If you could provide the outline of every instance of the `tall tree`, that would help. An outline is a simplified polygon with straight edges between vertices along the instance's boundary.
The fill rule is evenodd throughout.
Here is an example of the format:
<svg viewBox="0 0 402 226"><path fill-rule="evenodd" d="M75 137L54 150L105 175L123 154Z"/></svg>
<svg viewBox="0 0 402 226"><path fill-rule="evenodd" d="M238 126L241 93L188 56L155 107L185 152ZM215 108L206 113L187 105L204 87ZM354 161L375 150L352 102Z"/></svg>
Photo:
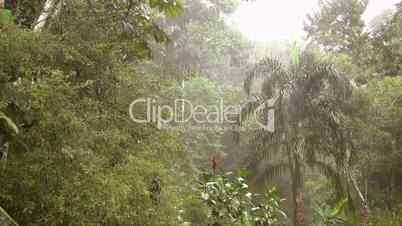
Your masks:
<svg viewBox="0 0 402 226"><path fill-rule="evenodd" d="M401 47L402 27L401 23L402 19L402 5L398 4L395 8L395 10L385 11L381 17L376 18L370 31L371 35L371 43L373 50L372 58L371 62L374 67L375 72L379 74L377 77L392 76L396 76L400 75L402 60L402 51Z"/></svg>
<svg viewBox="0 0 402 226"><path fill-rule="evenodd" d="M198 74L214 80L227 81L230 75L232 80L235 76L237 81L241 81L240 77L248 61L248 51L251 45L238 31L227 25L225 18L235 11L239 3L237 0L211 1L188 0L184 2L184 12L180 16L173 18L162 18L160 21L161 26L167 31L170 41L163 46L156 46L154 53L154 59L157 64L161 65L162 73L168 76L173 76L178 75L182 78L192 74Z"/></svg>
<svg viewBox="0 0 402 226"><path fill-rule="evenodd" d="M361 47L367 38L367 34L364 30L365 24L362 16L366 9L368 4L368 0L338 0L322 1L319 2L319 10L313 14L309 14L304 28L308 35L313 41L330 51L339 52L345 52L357 57L361 54Z"/></svg>
<svg viewBox="0 0 402 226"><path fill-rule="evenodd" d="M348 101L351 95L350 85L346 77L336 71L330 63L321 61L311 52L307 51L297 56L298 60L294 61L287 67L277 60L270 58L266 58L257 64L249 73L245 82L245 89L247 94L251 95L253 91L253 81L262 81L260 92L244 107L242 119L247 118L252 114L257 113L257 117L264 123L268 123L267 113L268 109L275 109L275 129L273 133L263 130L258 131L252 142L264 152L270 152L265 156L273 156L276 152L285 159L279 164L271 166L268 170L275 171L286 169L290 171L294 212L294 224L298 226L306 225L304 207L304 193L303 189L304 179L304 169L307 165L320 167L329 163L319 161L330 154L334 157L338 153L342 155L349 151L339 142L343 141L343 133L339 128L341 124L341 118L346 113ZM340 170L343 165L339 160L337 166Z"/></svg>
<svg viewBox="0 0 402 226"><path fill-rule="evenodd" d="M0 26L0 49L5 50L0 52L0 134L3 154L3 144L8 143L7 165L0 170L0 204L18 222L22 225L177 225L177 207L179 203L175 173L183 164L176 160L186 157L176 133L158 130L154 124L134 124L128 116L128 107L133 100L152 94L169 95L165 90L171 90L171 84L157 76L140 74L133 65L149 56L150 49L148 44L151 39L164 40L165 35L154 23L154 14L169 13L176 10L180 11L180 5L175 1L111 1L77 1L64 1L58 14L50 19L39 33L10 24ZM159 177L161 181L156 196L149 188ZM19 128L19 134L12 133L12 122ZM133 113L141 116L144 109L139 108ZM152 201L158 195L158 202Z"/></svg>

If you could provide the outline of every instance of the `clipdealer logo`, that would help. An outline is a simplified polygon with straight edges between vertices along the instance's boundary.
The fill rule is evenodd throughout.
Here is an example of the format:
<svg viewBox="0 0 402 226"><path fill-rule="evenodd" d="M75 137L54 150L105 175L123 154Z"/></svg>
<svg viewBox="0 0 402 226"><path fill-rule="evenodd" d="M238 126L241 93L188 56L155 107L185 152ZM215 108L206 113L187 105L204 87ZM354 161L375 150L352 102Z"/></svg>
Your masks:
<svg viewBox="0 0 402 226"><path fill-rule="evenodd" d="M130 117L133 122L142 124L147 123L156 123L159 129L168 128L182 128L187 126L201 128L208 129L209 127L214 128L218 125L224 126L237 124L239 120L241 121L242 106L225 105L223 99L220 99L219 104L206 106L202 105L194 105L190 100L184 99L175 99L172 105L164 104L159 104L157 100L153 98L141 98L133 101L129 107L129 113ZM264 103L257 107L253 115L255 123L261 128L270 132L275 132L275 111L272 106L275 101L270 99L268 102ZM261 116L266 108L268 108L268 110L264 120ZM228 128L234 129L229 126Z"/></svg>

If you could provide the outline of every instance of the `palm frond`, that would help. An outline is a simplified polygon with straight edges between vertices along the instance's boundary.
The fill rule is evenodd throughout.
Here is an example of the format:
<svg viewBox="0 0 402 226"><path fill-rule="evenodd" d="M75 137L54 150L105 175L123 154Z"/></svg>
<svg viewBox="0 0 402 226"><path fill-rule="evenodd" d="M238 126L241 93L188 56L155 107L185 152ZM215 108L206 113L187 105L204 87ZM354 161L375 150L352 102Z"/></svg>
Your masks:
<svg viewBox="0 0 402 226"><path fill-rule="evenodd" d="M244 89L248 96L249 95L250 95L253 83L255 81L260 78L264 79L264 81L267 80L272 80L270 81L274 83L277 81L281 80L285 80L288 78L288 74L286 70L284 65L278 60L273 58L267 57L266 57L254 66L247 74L247 76L244 82Z"/></svg>
<svg viewBox="0 0 402 226"><path fill-rule="evenodd" d="M350 82L346 76L336 70L334 65L330 63L324 62L319 62L314 65L315 70L313 71L312 76L322 81L326 81L328 86L329 90L333 96L338 97L345 99L351 95L352 89ZM324 87L325 89L325 84Z"/></svg>

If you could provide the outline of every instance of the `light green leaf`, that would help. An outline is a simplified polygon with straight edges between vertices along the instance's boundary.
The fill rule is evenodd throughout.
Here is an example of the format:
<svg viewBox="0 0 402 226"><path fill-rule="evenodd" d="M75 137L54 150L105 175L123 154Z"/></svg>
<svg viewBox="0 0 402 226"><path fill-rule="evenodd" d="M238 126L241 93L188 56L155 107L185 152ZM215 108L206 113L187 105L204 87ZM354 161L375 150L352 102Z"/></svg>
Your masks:
<svg viewBox="0 0 402 226"><path fill-rule="evenodd" d="M12 14L13 13L9 10L4 9L0 9L0 25L5 25L14 23L15 18L14 17Z"/></svg>

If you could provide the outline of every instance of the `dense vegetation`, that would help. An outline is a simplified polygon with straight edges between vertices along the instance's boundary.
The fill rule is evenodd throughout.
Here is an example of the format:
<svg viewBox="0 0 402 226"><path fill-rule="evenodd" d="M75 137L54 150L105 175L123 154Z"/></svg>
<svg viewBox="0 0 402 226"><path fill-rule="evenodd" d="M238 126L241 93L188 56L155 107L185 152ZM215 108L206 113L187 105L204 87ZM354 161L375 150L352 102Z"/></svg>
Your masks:
<svg viewBox="0 0 402 226"><path fill-rule="evenodd" d="M267 226L271 225L318 226L402 226L402 79L402 2L367 25L362 18L368 4L368 0L336 0L322 1L318 10L307 16L304 28L308 36L302 43L277 42L260 45L247 40L241 33L227 24L226 19L240 6L238 0L15 0L0 1L0 225L43 226L75 225L192 226ZM202 115L186 123L185 127L161 128L171 115L161 111L161 117L148 123L134 122L131 117L145 118L150 107L174 103L178 99L186 99L194 105L205 106L210 110L223 103L227 106L239 106L239 111L222 121L220 115L208 116ZM148 98L153 101L150 106L140 105L130 109L133 100ZM188 107L183 103L173 117L184 115ZM274 130L260 128L260 124L273 126Z"/></svg>

